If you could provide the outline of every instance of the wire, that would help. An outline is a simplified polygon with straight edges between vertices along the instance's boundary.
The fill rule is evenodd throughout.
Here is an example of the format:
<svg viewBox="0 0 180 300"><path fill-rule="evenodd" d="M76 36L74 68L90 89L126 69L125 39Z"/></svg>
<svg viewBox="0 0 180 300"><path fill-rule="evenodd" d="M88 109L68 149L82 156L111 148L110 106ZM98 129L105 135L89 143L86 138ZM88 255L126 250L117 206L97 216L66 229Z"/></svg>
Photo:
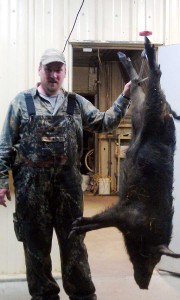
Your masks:
<svg viewBox="0 0 180 300"><path fill-rule="evenodd" d="M102 73L102 60L101 62L99 47L98 50L98 58L100 70Z"/></svg>
<svg viewBox="0 0 180 300"><path fill-rule="evenodd" d="M67 43L68 42L71 35L75 26L78 16L81 10L85 0L83 0L78 12L75 19L73 26L67 39L65 43L65 45L63 51L64 53Z"/></svg>

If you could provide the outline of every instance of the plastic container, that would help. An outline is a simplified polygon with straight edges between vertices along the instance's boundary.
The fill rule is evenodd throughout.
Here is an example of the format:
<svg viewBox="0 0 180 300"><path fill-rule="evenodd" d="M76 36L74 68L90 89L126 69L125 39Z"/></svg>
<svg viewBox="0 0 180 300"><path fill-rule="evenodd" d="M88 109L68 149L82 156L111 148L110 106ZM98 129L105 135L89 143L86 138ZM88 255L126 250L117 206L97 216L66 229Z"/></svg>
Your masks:
<svg viewBox="0 0 180 300"><path fill-rule="evenodd" d="M110 193L110 178L99 178L99 195L109 195Z"/></svg>
<svg viewBox="0 0 180 300"><path fill-rule="evenodd" d="M83 192L87 190L89 183L89 179L90 181L89 175L82 175L82 186L81 184Z"/></svg>

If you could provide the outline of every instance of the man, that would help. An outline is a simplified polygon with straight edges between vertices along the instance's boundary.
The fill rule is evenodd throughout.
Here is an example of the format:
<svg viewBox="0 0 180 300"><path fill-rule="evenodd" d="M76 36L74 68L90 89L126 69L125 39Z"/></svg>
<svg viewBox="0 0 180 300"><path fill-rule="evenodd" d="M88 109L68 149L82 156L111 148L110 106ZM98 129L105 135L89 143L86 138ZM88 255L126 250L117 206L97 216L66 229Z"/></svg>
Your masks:
<svg viewBox="0 0 180 300"><path fill-rule="evenodd" d="M53 230L54 227L59 242L63 285L66 292L71 300L93 300L97 299L89 268L86 249L83 241L85 236L78 235L68 239L72 221L83 214L83 198L79 168L82 151L83 128L95 132L107 132L118 126L121 119L124 115L129 101L130 83L126 84L122 95L120 95L111 108L105 112L101 112L88 101L79 95L69 94L62 88L63 81L66 75L66 65L64 55L55 49L46 49L40 61L39 72L40 82L36 87L24 92L19 93L11 103L9 109L2 132L0 142L0 204L6 207L6 198L10 200L10 195L8 181L8 171L12 169L14 182L16 203L14 218L14 223L17 239L23 242L26 263L28 287L33 300L57 300L60 289L53 277L51 271L51 260L50 256Z"/></svg>

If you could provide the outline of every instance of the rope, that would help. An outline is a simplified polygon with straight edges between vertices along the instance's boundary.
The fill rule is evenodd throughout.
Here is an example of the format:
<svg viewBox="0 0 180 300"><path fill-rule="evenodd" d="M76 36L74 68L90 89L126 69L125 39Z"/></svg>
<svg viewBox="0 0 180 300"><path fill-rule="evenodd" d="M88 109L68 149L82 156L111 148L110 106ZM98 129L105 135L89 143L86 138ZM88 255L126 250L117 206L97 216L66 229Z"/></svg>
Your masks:
<svg viewBox="0 0 180 300"><path fill-rule="evenodd" d="M68 42L71 35L75 26L78 16L81 10L85 0L83 0L78 12L75 19L73 26L67 39L65 43L65 45L63 51L64 53L67 43Z"/></svg>

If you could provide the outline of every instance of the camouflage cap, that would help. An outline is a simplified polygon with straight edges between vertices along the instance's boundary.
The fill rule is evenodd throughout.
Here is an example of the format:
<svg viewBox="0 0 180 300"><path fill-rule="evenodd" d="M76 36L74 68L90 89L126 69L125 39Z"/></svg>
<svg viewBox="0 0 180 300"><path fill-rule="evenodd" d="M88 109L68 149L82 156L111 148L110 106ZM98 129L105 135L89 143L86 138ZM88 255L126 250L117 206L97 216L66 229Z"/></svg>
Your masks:
<svg viewBox="0 0 180 300"><path fill-rule="evenodd" d="M60 62L64 64L66 64L65 58L63 52L62 54L59 50L51 48L50 49L46 49L41 58L40 62L42 65L46 65L53 62Z"/></svg>

